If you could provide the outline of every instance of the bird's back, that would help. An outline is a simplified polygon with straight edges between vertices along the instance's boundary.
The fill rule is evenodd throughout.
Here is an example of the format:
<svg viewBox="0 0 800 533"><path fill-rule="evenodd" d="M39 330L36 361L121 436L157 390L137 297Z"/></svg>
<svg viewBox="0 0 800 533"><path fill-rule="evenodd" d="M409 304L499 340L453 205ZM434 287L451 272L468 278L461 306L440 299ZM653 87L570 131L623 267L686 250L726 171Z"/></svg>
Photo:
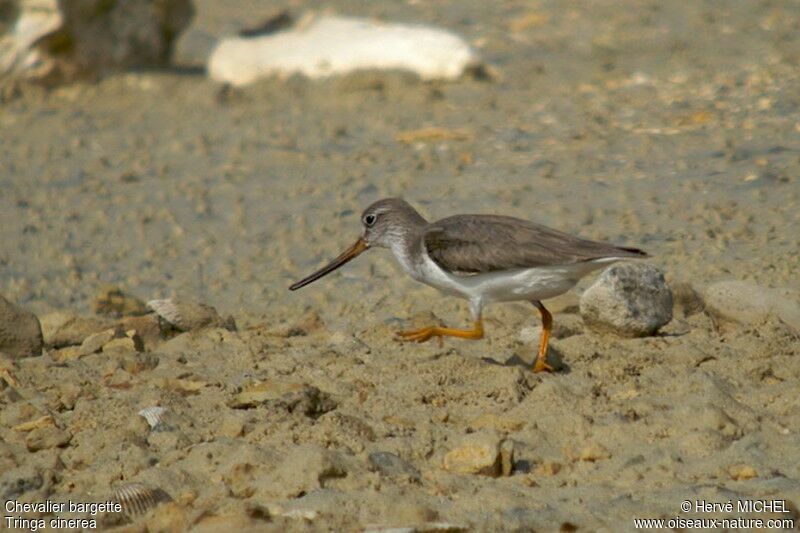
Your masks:
<svg viewBox="0 0 800 533"><path fill-rule="evenodd" d="M625 247L581 238L526 220L500 215L454 215L428 225L423 234L423 243L429 256L443 268L452 272L477 273L546 266L564 265L606 258L635 258L648 257L645 252L636 248Z"/></svg>

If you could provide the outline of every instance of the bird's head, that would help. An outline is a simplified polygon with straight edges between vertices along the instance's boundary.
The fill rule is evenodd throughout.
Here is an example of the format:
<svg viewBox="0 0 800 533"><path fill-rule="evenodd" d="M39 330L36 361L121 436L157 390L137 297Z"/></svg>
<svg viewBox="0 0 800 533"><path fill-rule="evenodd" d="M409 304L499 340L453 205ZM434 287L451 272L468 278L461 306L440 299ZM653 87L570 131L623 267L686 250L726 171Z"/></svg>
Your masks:
<svg viewBox="0 0 800 533"><path fill-rule="evenodd" d="M403 241L407 235L417 227L426 224L425 220L411 205L399 198L387 198L375 202L365 209L361 217L362 233L355 243L327 265L314 273L290 286L289 290L296 290L317 280L347 263L371 247L389 248Z"/></svg>

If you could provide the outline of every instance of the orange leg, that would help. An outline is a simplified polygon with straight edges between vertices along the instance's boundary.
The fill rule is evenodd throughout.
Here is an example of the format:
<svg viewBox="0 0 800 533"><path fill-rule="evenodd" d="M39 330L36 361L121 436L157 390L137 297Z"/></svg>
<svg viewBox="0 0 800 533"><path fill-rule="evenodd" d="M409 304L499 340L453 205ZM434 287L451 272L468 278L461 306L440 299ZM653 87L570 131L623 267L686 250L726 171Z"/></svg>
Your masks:
<svg viewBox="0 0 800 533"><path fill-rule="evenodd" d="M395 334L399 340L406 341L424 342L434 337L440 338L446 336L475 340L483 338L484 334L482 322L479 318L474 324L473 329L468 330L451 328L436 326L431 326L414 330L400 331Z"/></svg>
<svg viewBox="0 0 800 533"><path fill-rule="evenodd" d="M533 369L536 373L554 370L552 366L547 363L547 355L549 338L552 327L552 316L548 310L544 307L542 303L534 300L533 305L537 307L541 315L542 323L543 327L540 342L539 350Z"/></svg>

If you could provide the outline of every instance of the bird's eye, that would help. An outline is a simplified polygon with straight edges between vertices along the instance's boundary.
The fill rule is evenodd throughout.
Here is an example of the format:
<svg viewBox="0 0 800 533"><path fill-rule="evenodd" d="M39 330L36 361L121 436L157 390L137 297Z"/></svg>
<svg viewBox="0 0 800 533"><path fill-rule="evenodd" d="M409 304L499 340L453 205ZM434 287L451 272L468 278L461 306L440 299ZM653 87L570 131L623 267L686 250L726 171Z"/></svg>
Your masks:
<svg viewBox="0 0 800 533"><path fill-rule="evenodd" d="M364 223L367 227L371 227L375 224L376 220L376 215L374 214L369 214L364 217L363 221Z"/></svg>

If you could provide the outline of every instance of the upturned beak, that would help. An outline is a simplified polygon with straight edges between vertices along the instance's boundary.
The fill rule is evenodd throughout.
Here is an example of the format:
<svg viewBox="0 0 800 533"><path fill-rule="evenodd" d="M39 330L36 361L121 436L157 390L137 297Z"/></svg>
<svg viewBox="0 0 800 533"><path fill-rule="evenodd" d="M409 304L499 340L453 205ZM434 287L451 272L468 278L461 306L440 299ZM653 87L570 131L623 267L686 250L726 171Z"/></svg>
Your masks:
<svg viewBox="0 0 800 533"><path fill-rule="evenodd" d="M335 270L347 263L369 248L369 244L364 241L363 238L359 238L354 244L326 266L317 271L305 278L291 285L288 290L294 291L301 288L313 282Z"/></svg>

